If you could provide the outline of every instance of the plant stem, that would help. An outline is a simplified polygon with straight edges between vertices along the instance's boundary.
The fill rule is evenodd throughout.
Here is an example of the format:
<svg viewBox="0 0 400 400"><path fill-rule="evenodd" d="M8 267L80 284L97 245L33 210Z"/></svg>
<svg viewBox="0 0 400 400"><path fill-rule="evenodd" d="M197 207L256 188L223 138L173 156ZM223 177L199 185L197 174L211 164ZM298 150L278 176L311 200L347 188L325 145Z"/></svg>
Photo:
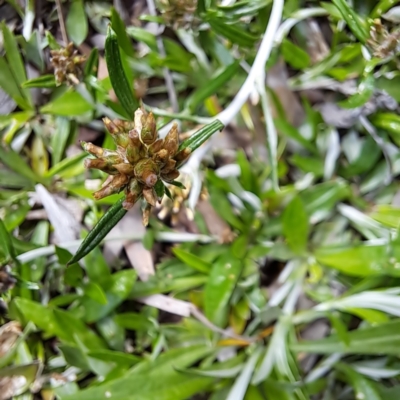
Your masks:
<svg viewBox="0 0 400 400"><path fill-rule="evenodd" d="M61 0L56 0L56 5L58 17L59 20L61 33L64 44L64 46L67 46L68 44L68 36L66 31L64 19L62 9Z"/></svg>
<svg viewBox="0 0 400 400"><path fill-rule="evenodd" d="M274 0L270 18L264 36L249 74L246 80L234 99L228 107L216 116L213 119L218 119L226 126L233 120L250 95L254 87L254 85L257 79L264 70L267 61L273 47L275 35L279 27L282 16L284 0Z"/></svg>

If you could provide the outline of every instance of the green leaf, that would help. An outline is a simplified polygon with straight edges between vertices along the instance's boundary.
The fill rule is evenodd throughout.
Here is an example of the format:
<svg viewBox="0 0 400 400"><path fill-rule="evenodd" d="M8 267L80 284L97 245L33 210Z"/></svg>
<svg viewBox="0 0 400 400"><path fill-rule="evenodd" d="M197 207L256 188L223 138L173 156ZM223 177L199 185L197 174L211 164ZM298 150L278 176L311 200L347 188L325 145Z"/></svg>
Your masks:
<svg viewBox="0 0 400 400"><path fill-rule="evenodd" d="M318 153L316 150L315 146L309 141L302 136L298 130L291 125L288 121L281 119L275 119L274 122L277 130L280 131L285 135L291 138L301 144L301 145L312 153L318 155Z"/></svg>
<svg viewBox="0 0 400 400"><path fill-rule="evenodd" d="M85 286L85 293L89 297L84 297L81 301L81 307L85 310L83 318L86 322L91 323L95 322L105 317L109 314L120 304L127 298L132 290L136 277L136 271L132 269L130 270L125 270L114 273L111 278L110 286L104 294L99 286L96 286L91 285L90 298L86 290L89 286ZM94 291L95 286L96 287L96 294Z"/></svg>
<svg viewBox="0 0 400 400"><path fill-rule="evenodd" d="M256 177L253 170L252 166L243 150L239 150L236 155L238 164L240 168L241 172L240 177L240 181L244 189L251 192L256 193L258 192L257 181ZM230 189L227 190L230 191Z"/></svg>
<svg viewBox="0 0 400 400"><path fill-rule="evenodd" d="M73 258L69 261L69 265L76 263L80 260L101 243L104 238L111 230L122 218L127 212L122 206L122 202L126 199L123 197L114 204L102 217L95 226L89 233L83 241Z"/></svg>
<svg viewBox="0 0 400 400"><path fill-rule="evenodd" d="M123 313L117 315L113 318L116 323L123 328L128 329L134 331L142 331L147 332L153 330L155 327L154 323L152 323L148 317L138 313L129 312Z"/></svg>
<svg viewBox="0 0 400 400"><path fill-rule="evenodd" d="M22 381L17 385L13 384L11 386L13 389L13 398L20 397L19 395L23 395L28 389L30 385L32 385L36 378L40 369L40 363L37 361L28 364L24 364L14 365L4 368L0 370L0 375L2 382L11 382L6 378L10 377L12 382L13 377L23 377Z"/></svg>
<svg viewBox="0 0 400 400"><path fill-rule="evenodd" d="M256 365L260 357L262 350L261 346L257 348L249 358L242 370L239 376L235 381L228 395L227 400L240 400L244 399L246 393L252 376Z"/></svg>
<svg viewBox="0 0 400 400"><path fill-rule="evenodd" d="M16 255L12 242L11 237L6 228L6 227L1 219L0 220L0 249L1 251L0 256L3 255L6 263L12 260L15 260Z"/></svg>
<svg viewBox="0 0 400 400"><path fill-rule="evenodd" d="M186 103L186 107L193 113L200 104L209 97L216 93L219 89L233 78L238 71L240 65L239 61L235 61L235 62L227 66L223 71L213 78L207 82L204 82L201 87L191 94Z"/></svg>
<svg viewBox="0 0 400 400"><path fill-rule="evenodd" d="M98 247L93 249L90 253L85 256L83 260L86 272L87 275L90 281L97 283L104 289L109 289L112 279L111 271L106 261L103 256L101 249Z"/></svg>
<svg viewBox="0 0 400 400"><path fill-rule="evenodd" d="M9 348L5 354L3 353L1 358L0 359L0 368L2 368L7 365L11 363L20 345L26 340L28 336L35 328L34 324L32 322L28 322L22 334L17 339L13 345Z"/></svg>
<svg viewBox="0 0 400 400"><path fill-rule="evenodd" d="M382 397L382 399L387 400L398 400L400 397L400 387L397 385L394 386L389 388L385 386L379 384L378 389Z"/></svg>
<svg viewBox="0 0 400 400"><path fill-rule="evenodd" d="M20 85L24 88L54 88L56 87L56 83L55 78L53 74L46 74L48 75L43 75L39 77L28 80L24 82Z"/></svg>
<svg viewBox="0 0 400 400"><path fill-rule="evenodd" d="M163 197L165 193L165 186L163 182L159 179L154 187L154 189L158 198L163 198Z"/></svg>
<svg viewBox="0 0 400 400"><path fill-rule="evenodd" d="M216 120L206 125L197 131L186 140L180 144L178 151L181 151L187 148L192 152L202 145L205 141L209 139L215 132L220 131L225 127L219 120Z"/></svg>
<svg viewBox="0 0 400 400"><path fill-rule="evenodd" d="M130 298L134 299L155 294L162 293L166 293L176 291L183 292L204 285L208 278L205 274L200 276L195 276L183 278L179 278L171 280L162 280L155 278L148 281L144 282L137 281L134 286L130 296Z"/></svg>
<svg viewBox="0 0 400 400"><path fill-rule="evenodd" d="M83 390L70 396L62 396L60 400L88 400L92 399L101 400L107 400L111 398L122 400L151 400L155 399L170 400L185 400L191 398L196 394L205 391L215 379L215 378L191 376L184 375L176 371L176 369L183 369L196 362L200 359L209 354L209 349L204 346L193 346L170 350L158 357L156 361L144 361L134 366L129 372L125 373L123 377L106 382L97 386L93 386Z"/></svg>
<svg viewBox="0 0 400 400"><path fill-rule="evenodd" d="M306 69L310 64L310 57L307 52L302 49L298 46L294 44L290 41L285 38L282 43L281 48L282 54L286 62L294 68L301 70Z"/></svg>
<svg viewBox="0 0 400 400"><path fill-rule="evenodd" d="M138 107L138 101L133 97L132 82L129 82L125 74L121 58L117 34L109 26L107 33L105 48L105 56L110 79L112 86L119 101L131 119L133 119L134 113Z"/></svg>
<svg viewBox="0 0 400 400"><path fill-rule="evenodd" d="M393 264L389 262L390 257L388 245L356 245L352 247L324 248L317 249L314 254L318 262L332 268L334 268L347 275L364 277L366 276L388 274L388 275L399 276L400 272ZM398 246L393 245L393 249L397 252L399 251Z"/></svg>
<svg viewBox="0 0 400 400"><path fill-rule="evenodd" d="M111 12L111 26L116 35L118 39L118 43L120 47L128 56L133 57L134 55L133 45L131 41L126 32L126 28L124 23L120 16L114 7L112 7Z"/></svg>
<svg viewBox="0 0 400 400"><path fill-rule="evenodd" d="M228 319L229 305L230 300L242 269L242 262L234 257L230 252L228 252L220 257L214 264L209 275L209 278L204 289L204 306L205 314L209 320L218 326L223 327L226 325Z"/></svg>
<svg viewBox="0 0 400 400"><path fill-rule="evenodd" d="M31 207L26 203L21 203L17 208L12 211L14 212L6 213L3 220L6 229L10 232L16 228L23 223L25 219L28 212L30 211Z"/></svg>
<svg viewBox="0 0 400 400"><path fill-rule="evenodd" d="M309 230L309 226L308 217L303 202L297 195L287 206L284 211L282 216L283 232L286 238L289 248L295 253L300 255L306 253Z"/></svg>
<svg viewBox="0 0 400 400"><path fill-rule="evenodd" d="M119 365L124 365L125 364L129 366L136 364L142 359L137 356L117 351L107 350L93 350L88 352L88 356L107 362L113 362Z"/></svg>
<svg viewBox="0 0 400 400"><path fill-rule="evenodd" d="M351 8L346 0L332 0L333 4L337 7L349 28L353 33L356 38L364 45L369 36L368 30L364 25L360 17L356 13L352 7Z"/></svg>
<svg viewBox="0 0 400 400"><path fill-rule="evenodd" d="M48 169L49 162L48 157L48 153L43 140L41 136L35 134L32 144L31 163L33 171L39 176L43 176L47 173Z"/></svg>
<svg viewBox="0 0 400 400"><path fill-rule="evenodd" d="M95 46L91 51L89 56L85 64L84 75L85 77L92 76L97 76L99 59L99 54L98 50Z"/></svg>
<svg viewBox="0 0 400 400"><path fill-rule="evenodd" d="M179 248L173 248L173 252L177 258L183 262L187 265L196 270L207 274L209 273L212 267L212 265L193 254Z"/></svg>
<svg viewBox="0 0 400 400"><path fill-rule="evenodd" d="M381 204L376 206L370 215L374 219L379 222L389 227L398 229L400 226L400 208L390 205L385 204Z"/></svg>
<svg viewBox="0 0 400 400"><path fill-rule="evenodd" d="M36 182L43 183L45 182L42 178L35 174L29 166L25 162L17 153L10 149L6 149L5 147L0 146L0 161L6 165L14 171L19 174L30 180L32 183Z"/></svg>
<svg viewBox="0 0 400 400"><path fill-rule="evenodd" d="M391 8L397 3L398 3L398 0L383 0L379 1L371 13L371 18L378 18L387 11Z"/></svg>
<svg viewBox="0 0 400 400"><path fill-rule="evenodd" d="M4 58L5 57L0 57L0 87L14 100L21 109L26 110L31 109L30 105L24 97L21 90L18 85L13 76L11 70L8 65Z"/></svg>
<svg viewBox="0 0 400 400"><path fill-rule="evenodd" d="M381 128L385 130L389 133L396 145L400 146L400 116L393 113L380 112L372 116L371 121L376 127Z"/></svg>
<svg viewBox="0 0 400 400"><path fill-rule="evenodd" d="M84 7L83 0L73 0L71 3L67 18L66 19L66 27L67 33L69 37L73 42L77 46L81 45L87 37L88 31L88 24Z"/></svg>
<svg viewBox="0 0 400 400"><path fill-rule="evenodd" d="M75 171L77 168L80 172L84 170L82 163L82 160L88 156L84 151L74 156L67 158L65 158L61 161L55 165L47 172L46 176L51 177L56 175L60 175L62 177L71 177L79 175Z"/></svg>
<svg viewBox="0 0 400 400"><path fill-rule="evenodd" d="M187 188L184 186L182 182L175 180L168 183L184 190Z"/></svg>
<svg viewBox="0 0 400 400"><path fill-rule="evenodd" d="M45 332L49 336L55 336L66 343L72 344L76 344L75 336L76 336L90 349L95 349L104 348L105 346L102 340L79 319L72 316L69 312L63 310L48 308L36 302L27 299L17 298L13 301L25 320L33 322L37 327Z"/></svg>
<svg viewBox="0 0 400 400"><path fill-rule="evenodd" d="M256 42L259 38L256 36L247 32L244 28L244 25L237 24L235 25L230 25L224 22L219 18L211 17L213 18L208 18L208 22L215 33L224 37L233 43L246 48L253 48Z"/></svg>
<svg viewBox="0 0 400 400"><path fill-rule="evenodd" d="M4 169L0 169L0 182L2 182L2 187L11 188L27 188L31 186L32 186L32 181L7 169L3 168Z"/></svg>
<svg viewBox="0 0 400 400"><path fill-rule="evenodd" d="M350 383L354 389L356 399L381 400L383 400L375 386L371 381L353 369L349 366L343 363L339 363L334 367L345 374Z"/></svg>
<svg viewBox="0 0 400 400"><path fill-rule="evenodd" d="M231 5L226 6L222 5L217 5L218 10L223 12L224 16L229 17L242 17L246 16L253 15L258 11L268 6L273 0L240 0Z"/></svg>
<svg viewBox="0 0 400 400"><path fill-rule="evenodd" d="M93 282L88 282L88 283L84 285L83 289L84 291L84 295L98 303L102 305L108 304L107 303L107 298L101 287L97 284Z"/></svg>
<svg viewBox="0 0 400 400"><path fill-rule="evenodd" d="M290 348L296 352L302 352L322 354L330 354L334 353L349 354L367 354L371 355L375 354L398 355L400 346L400 320L398 319L386 323L375 326L366 327L348 332L349 345L346 346L337 334L328 337L323 339L310 341L303 341L291 344Z"/></svg>
<svg viewBox="0 0 400 400"><path fill-rule="evenodd" d="M58 43L56 39L54 37L49 31L45 31L45 35L48 43L48 45L51 50L59 50L61 47Z"/></svg>
<svg viewBox="0 0 400 400"><path fill-rule="evenodd" d="M328 317L332 327L334 328L335 332L342 341L347 345L349 345L348 331L346 326L342 321L340 318L339 313L329 313Z"/></svg>
<svg viewBox="0 0 400 400"><path fill-rule="evenodd" d="M44 114L52 114L61 116L70 117L81 115L92 110L93 106L84 99L78 92L74 91L67 91L62 95L49 103L42 107L41 106L40 112Z"/></svg>
<svg viewBox="0 0 400 400"><path fill-rule="evenodd" d="M56 246L55 247L55 251L58 258L58 262L62 265L66 265L69 260L71 257L71 253L67 250L63 248Z"/></svg>
<svg viewBox="0 0 400 400"><path fill-rule="evenodd" d="M306 209L308 215L325 212L326 213L332 210L336 206L338 202L343 200L350 196L350 191L346 182L342 180L330 181L318 184L302 192L300 196Z"/></svg>
<svg viewBox="0 0 400 400"><path fill-rule="evenodd" d="M210 193L210 201L213 207L220 216L233 227L241 231L245 230L245 227L243 223L235 213L225 193L225 192L214 187L210 187L209 191Z"/></svg>
<svg viewBox="0 0 400 400"><path fill-rule="evenodd" d="M83 270L82 269L79 264L78 265L77 263L70 266L65 270L64 275L64 283L69 286L73 287L77 287L81 286L84 274Z"/></svg>
<svg viewBox="0 0 400 400"><path fill-rule="evenodd" d="M361 107L363 105L369 100L373 93L375 88L375 77L371 74L364 78L360 83L358 87L357 93L354 94L347 99L343 101L338 102L338 105L343 108L347 108L349 109Z"/></svg>
<svg viewBox="0 0 400 400"><path fill-rule="evenodd" d="M8 126L8 130L4 134L3 139L4 143L10 145L17 131L21 129L35 114L33 111L23 111L19 112L15 112L9 115L5 116L0 116L0 128ZM29 124L26 128L29 129Z"/></svg>
<svg viewBox="0 0 400 400"><path fill-rule="evenodd" d="M52 158L52 163L53 167L59 163L62 158L69 136L71 127L71 123L69 119L65 117L56 117L55 123L56 129L51 138Z"/></svg>
<svg viewBox="0 0 400 400"><path fill-rule="evenodd" d="M12 73L19 88L21 87L22 83L27 80L25 68L23 60L16 40L14 36L9 29L7 25L4 22L2 25L2 29L4 44L4 48L6 52L6 57ZM32 98L29 89L21 89L21 92L31 109L33 106Z"/></svg>
<svg viewBox="0 0 400 400"><path fill-rule="evenodd" d="M298 154L293 154L289 160L291 164L307 173L310 172L314 174L318 178L323 176L324 170L324 160L318 157L305 157Z"/></svg>

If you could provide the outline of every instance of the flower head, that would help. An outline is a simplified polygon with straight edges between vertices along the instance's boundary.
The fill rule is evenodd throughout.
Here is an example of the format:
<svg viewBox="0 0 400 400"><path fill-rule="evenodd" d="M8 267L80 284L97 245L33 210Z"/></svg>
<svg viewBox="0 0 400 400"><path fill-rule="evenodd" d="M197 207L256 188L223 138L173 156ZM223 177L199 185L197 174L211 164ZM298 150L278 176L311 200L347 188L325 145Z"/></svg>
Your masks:
<svg viewBox="0 0 400 400"><path fill-rule="evenodd" d="M197 7L197 0L158 0L157 3L166 24L167 25L171 26L175 29L183 28L187 29L191 27L196 21L195 14Z"/></svg>
<svg viewBox="0 0 400 400"><path fill-rule="evenodd" d="M134 121L130 121L103 119L105 126L110 133L117 147L116 151L101 148L91 143L82 142L83 149L96 158L85 159L85 167L99 169L110 175L104 183L99 191L94 193L94 198L99 199L124 191L125 195L124 208L129 210L141 197L146 202L142 221L147 225L151 207L155 206L157 202L161 202L166 190L164 182L171 184L180 176L177 168L191 153L185 150L179 151L179 139L177 125L173 126L164 139L158 138L155 118L151 112L147 113L142 107L135 111Z"/></svg>
<svg viewBox="0 0 400 400"><path fill-rule="evenodd" d="M380 19L375 19L371 27L370 32L370 38L366 41L372 50L373 56L383 59L389 57L394 56L399 50L400 29L396 29L391 32L388 31L386 27L382 24Z"/></svg>
<svg viewBox="0 0 400 400"><path fill-rule="evenodd" d="M57 50L51 50L52 59L51 57L51 63L54 68L54 73L57 85L61 85L64 81L70 84L78 84L82 75L82 65L85 61L85 57L78 54L78 51L74 49L73 43L71 42L64 48Z"/></svg>

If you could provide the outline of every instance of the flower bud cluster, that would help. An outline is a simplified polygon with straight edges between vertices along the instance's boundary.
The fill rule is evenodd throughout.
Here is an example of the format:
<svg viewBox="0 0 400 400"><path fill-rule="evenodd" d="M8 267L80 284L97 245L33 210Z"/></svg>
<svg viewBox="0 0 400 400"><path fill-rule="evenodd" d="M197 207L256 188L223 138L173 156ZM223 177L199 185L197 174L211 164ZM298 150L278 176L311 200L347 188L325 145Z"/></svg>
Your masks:
<svg viewBox="0 0 400 400"><path fill-rule="evenodd" d="M387 29L382 23L380 19L375 19L370 29L370 37L367 41L367 43L372 50L373 56L383 59L389 57L395 56L400 50L400 31L398 28L390 32Z"/></svg>
<svg viewBox="0 0 400 400"><path fill-rule="evenodd" d="M145 201L145 206L143 218L143 224L147 225L151 209L158 202L160 203L166 191L164 182L173 184L179 174L177 167L190 155L190 149L179 150L179 138L177 126L174 124L164 139L158 138L155 118L152 113L146 113L142 107L135 111L134 121L103 119L105 126L110 133L117 147L115 151L101 148L91 143L82 142L83 149L96 158L85 159L85 167L99 169L110 175L103 184L101 189L93 194L97 200L124 191L125 195L124 208L129 210L142 197Z"/></svg>
<svg viewBox="0 0 400 400"><path fill-rule="evenodd" d="M86 60L84 56L79 55L77 50L75 50L72 42L67 45L67 48L62 48L58 50L51 50L52 59L51 57L51 63L54 69L55 78L57 85L59 85L65 82L72 84L78 84L82 75L82 65Z"/></svg>

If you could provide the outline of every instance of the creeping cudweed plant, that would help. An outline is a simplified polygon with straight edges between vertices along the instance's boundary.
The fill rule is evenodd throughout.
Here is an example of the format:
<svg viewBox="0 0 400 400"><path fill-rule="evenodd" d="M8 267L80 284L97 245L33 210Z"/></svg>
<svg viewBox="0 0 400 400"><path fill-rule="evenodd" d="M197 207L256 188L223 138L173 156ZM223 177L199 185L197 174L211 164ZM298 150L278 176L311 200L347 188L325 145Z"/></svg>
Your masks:
<svg viewBox="0 0 400 400"><path fill-rule="evenodd" d="M44 2L0 0L0 399L103 400L163 400L214 399L243 400L400 399L400 62L400 3L392 0L285 1L281 0L151 0L120 2L72 0Z"/></svg>

